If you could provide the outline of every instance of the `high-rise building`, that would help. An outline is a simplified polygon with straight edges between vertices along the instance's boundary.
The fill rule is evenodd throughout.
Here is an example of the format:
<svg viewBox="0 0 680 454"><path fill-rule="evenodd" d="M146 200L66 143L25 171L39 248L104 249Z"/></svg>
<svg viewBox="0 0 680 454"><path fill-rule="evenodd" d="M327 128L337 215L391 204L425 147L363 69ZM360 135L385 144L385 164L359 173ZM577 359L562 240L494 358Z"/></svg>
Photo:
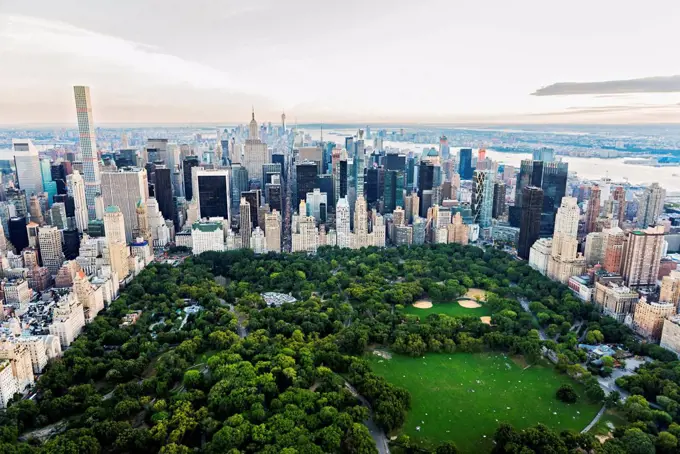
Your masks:
<svg viewBox="0 0 680 454"><path fill-rule="evenodd" d="M34 222L42 226L45 222L43 215L42 208L38 198L35 194L30 197L29 206L29 213L31 222Z"/></svg>
<svg viewBox="0 0 680 454"><path fill-rule="evenodd" d="M601 191L599 186L595 185L596 186L591 187L591 194L588 203L586 214L585 223L585 232L588 233L596 231L596 224L600 213L601 201L600 199Z"/></svg>
<svg viewBox="0 0 680 454"><path fill-rule="evenodd" d="M420 199L419 214L422 217L426 217L427 210L432 204L426 204L424 195L425 191L432 191L434 186L435 172L435 167L432 163L426 162L421 162L419 166L418 175L418 195Z"/></svg>
<svg viewBox="0 0 680 454"><path fill-rule="evenodd" d="M447 226L447 243L455 243L465 245L467 245L469 240L469 230L467 225L463 221L461 214L458 211L453 217L452 223Z"/></svg>
<svg viewBox="0 0 680 454"><path fill-rule="evenodd" d="M162 138L149 138L145 147L144 150L145 163L160 163L165 165L172 169L176 163L174 161L171 156L168 156L168 139Z"/></svg>
<svg viewBox="0 0 680 454"><path fill-rule="evenodd" d="M26 229L27 222L25 217L10 217L8 224L8 228L9 238L17 253L20 253L25 248L29 246L28 233Z"/></svg>
<svg viewBox="0 0 680 454"><path fill-rule="evenodd" d="M57 227L61 230L68 229L68 220L66 214L65 203L58 202L54 203L50 211L51 224Z"/></svg>
<svg viewBox="0 0 680 454"><path fill-rule="evenodd" d="M554 149L545 147L533 150L532 155L533 160L535 161L550 162L554 162Z"/></svg>
<svg viewBox="0 0 680 454"><path fill-rule="evenodd" d="M348 166L347 151L343 149L337 152L337 157L334 150L333 178L334 186L334 197L336 206L339 199L347 196L348 186Z"/></svg>
<svg viewBox="0 0 680 454"><path fill-rule="evenodd" d="M55 226L44 226L39 228L39 240L40 252L42 259L43 265L49 270L52 275L56 275L59 269L63 263L65 258L63 252L61 232Z"/></svg>
<svg viewBox="0 0 680 454"><path fill-rule="evenodd" d="M487 228L491 226L492 213L493 209L493 172L484 170L476 170L473 172L472 211L474 223L479 224L481 228Z"/></svg>
<svg viewBox="0 0 680 454"><path fill-rule="evenodd" d="M307 193L311 193L317 185L318 168L316 163L310 161L306 161L296 165L296 177L297 185L296 192L297 198L296 202L298 203L303 200L305 200Z"/></svg>
<svg viewBox="0 0 680 454"><path fill-rule="evenodd" d="M343 197L339 199L336 208L336 225L337 243L338 247L350 247L351 236L350 227L350 208L347 199Z"/></svg>
<svg viewBox="0 0 680 454"><path fill-rule="evenodd" d="M472 179L472 148L461 148L459 152L459 165L458 172L462 180L468 180Z"/></svg>
<svg viewBox="0 0 680 454"><path fill-rule="evenodd" d="M541 224L541 235L549 235L553 232L556 213L561 204L562 199L566 196L566 190L568 174L568 164L565 162L544 162L542 168L542 182L541 187L544 193L544 203Z"/></svg>
<svg viewBox="0 0 680 454"><path fill-rule="evenodd" d="M658 278L658 273L664 245L664 229L661 225L656 227L650 227L644 230L637 230L629 233L624 245L621 266L621 273L628 287L644 287L655 286Z"/></svg>
<svg viewBox="0 0 680 454"><path fill-rule="evenodd" d="M73 198L74 206L74 214L76 226L79 232L87 231L88 221L88 209L85 191L85 181L76 169L73 173L67 176L68 190L68 195Z"/></svg>
<svg viewBox="0 0 680 454"><path fill-rule="evenodd" d="M271 182L265 185L265 199L270 206L272 210L276 209L280 213L282 212L283 206L282 187L281 183L281 179L279 175L274 175L276 176L272 176Z"/></svg>
<svg viewBox="0 0 680 454"><path fill-rule="evenodd" d="M157 166L155 172L154 195L158 202L160 209L168 219L172 220L175 226L177 230L179 227L175 213L175 204L173 196L172 181L171 169L165 166Z"/></svg>
<svg viewBox="0 0 680 454"><path fill-rule="evenodd" d="M89 219L95 219L96 214L95 209L95 197L101 193L100 168L94 124L92 114L92 110L89 87L81 86L74 86L74 92L80 141L80 148L81 158L83 165L83 174L85 185L85 190L88 209L88 215Z"/></svg>
<svg viewBox="0 0 680 454"><path fill-rule="evenodd" d="M240 228L239 231L241 238L241 243L243 248L250 248L249 244L250 240L252 227L251 216L251 207L249 202L245 198L241 198L240 205L240 209L239 224Z"/></svg>
<svg viewBox="0 0 680 454"><path fill-rule="evenodd" d="M384 196L383 194L384 208L383 213L391 213L398 207L404 206L404 197L405 177L403 171L393 170L388 170L385 172L384 185Z"/></svg>
<svg viewBox="0 0 680 454"><path fill-rule="evenodd" d="M506 196L506 186L504 182L500 181L495 181L494 184L493 196L493 200L492 217L495 219L504 216L505 212L506 204L505 200Z"/></svg>
<svg viewBox="0 0 680 454"><path fill-rule="evenodd" d="M190 155L186 156L182 162L182 167L184 190L185 197L187 201L193 200L192 168L200 165L200 162L198 156Z"/></svg>
<svg viewBox="0 0 680 454"><path fill-rule="evenodd" d="M30 197L32 195L42 193L44 189L41 176L39 155L37 150L30 139L13 139L12 141L17 178L20 188L25 191L26 197Z"/></svg>
<svg viewBox="0 0 680 454"><path fill-rule="evenodd" d="M222 223L217 221L198 221L192 224L191 232L192 242L192 254L200 254L207 251L215 251L220 252L224 250L224 235L222 225Z"/></svg>
<svg viewBox="0 0 680 454"><path fill-rule="evenodd" d="M66 194L67 192L66 180L67 174L66 166L64 162L51 165L50 172L52 181L56 183L57 194Z"/></svg>
<svg viewBox="0 0 680 454"><path fill-rule="evenodd" d="M127 227L124 219L124 215L118 206L109 206L105 209L104 218L104 223L110 264L112 269L121 281L129 274L129 267L128 263L129 251L126 240L127 236Z"/></svg>
<svg viewBox="0 0 680 454"><path fill-rule="evenodd" d="M252 228L260 226L259 221L260 220L259 213L259 209L262 205L261 192L259 189L253 189L255 190L246 191L241 194L244 199L249 203L250 209L250 219L252 224Z"/></svg>
<svg viewBox="0 0 680 454"><path fill-rule="evenodd" d="M644 228L655 224L658 217L663 211L663 209L666 193L665 189L659 186L659 184L655 182L648 186L639 197L639 206L636 219L637 219L637 227Z"/></svg>
<svg viewBox="0 0 680 454"><path fill-rule="evenodd" d="M587 266L593 266L597 264L602 264L604 261L608 233L604 232L591 232L586 236L585 249L584 253Z"/></svg>
<svg viewBox="0 0 680 454"><path fill-rule="evenodd" d="M47 194L48 208L50 207L54 197L57 193L57 184L52 180L51 171L51 163L49 159L40 159L40 167L43 190Z"/></svg>
<svg viewBox="0 0 680 454"><path fill-rule="evenodd" d="M197 198L199 212L198 213L199 219L214 217L220 217L230 221L231 213L230 207L231 193L230 187L231 177L230 169L226 168L220 169L206 169L199 167L192 168L194 186L193 191L194 197ZM168 219L168 214L163 212L165 218Z"/></svg>
<svg viewBox="0 0 680 454"><path fill-rule="evenodd" d="M144 204L148 197L148 183L146 170L139 168L124 168L114 171L106 171L101 173L101 189L103 202L106 207L111 206L116 206L122 214L125 225L125 242L128 243L133 240L133 232L138 229L136 208L140 199ZM120 275L119 278L125 277Z"/></svg>
<svg viewBox="0 0 680 454"><path fill-rule="evenodd" d="M570 277L575 276L582 275L585 270L585 258L577 252L578 246L578 229L580 214L580 210L577 203L577 199L572 197L564 197L557 212L556 218L550 259L548 263L547 276L554 280L567 284Z"/></svg>
<svg viewBox="0 0 680 454"><path fill-rule="evenodd" d="M633 319L633 327L637 333L653 341L658 341L661 337L664 321L672 316L676 314L676 307L673 303L647 301L646 297L642 296L635 306L635 313Z"/></svg>
<svg viewBox="0 0 680 454"><path fill-rule="evenodd" d="M606 272L618 274L620 273L624 247L626 239L626 235L622 229L615 227L617 228L607 229L606 234L606 241L604 245L604 261L603 265Z"/></svg>
<svg viewBox="0 0 680 454"><path fill-rule="evenodd" d="M307 209L307 215L315 218L316 222L324 224L327 219L327 211L328 201L327 194L322 192L317 187L311 192L307 193L305 198Z"/></svg>
<svg viewBox="0 0 680 454"><path fill-rule="evenodd" d="M617 203L617 209L615 215L615 219L619 221L619 225L622 225L626 218L626 196L625 189L621 186L617 186L614 190L611 195L612 199Z"/></svg>
<svg viewBox="0 0 680 454"><path fill-rule="evenodd" d="M262 173L262 166L266 163L271 162L268 148L266 143L263 143L260 139L258 125L255 119L254 110L251 121L249 125L249 136L244 146L243 166L247 169L249 177L258 181L264 185L264 179Z"/></svg>
<svg viewBox="0 0 680 454"><path fill-rule="evenodd" d="M541 213L543 205L543 189L533 186L527 186L522 189L522 207L520 228L520 232L517 250L518 256L524 259L528 259L531 247L535 241L539 238L540 228Z"/></svg>
<svg viewBox="0 0 680 454"><path fill-rule="evenodd" d="M264 222L265 226L265 236L266 250L269 252L281 253L281 242L282 222L280 212L275 209L270 213L265 214L265 218Z"/></svg>

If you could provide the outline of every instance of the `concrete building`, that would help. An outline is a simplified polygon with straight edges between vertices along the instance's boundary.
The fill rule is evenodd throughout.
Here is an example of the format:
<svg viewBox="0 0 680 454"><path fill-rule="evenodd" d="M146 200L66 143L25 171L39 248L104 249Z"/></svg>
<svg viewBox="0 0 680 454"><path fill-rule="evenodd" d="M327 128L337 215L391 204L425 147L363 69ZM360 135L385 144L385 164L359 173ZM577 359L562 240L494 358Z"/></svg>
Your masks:
<svg viewBox="0 0 680 454"><path fill-rule="evenodd" d="M192 202L196 202L198 210L198 219L218 217L231 220L231 171L229 168L209 169L202 167L192 167L192 187L193 197Z"/></svg>
<svg viewBox="0 0 680 454"><path fill-rule="evenodd" d="M49 270L52 275L56 275L58 271L65 259L63 252L61 232L55 226L44 226L39 228L39 240L40 252L44 266Z"/></svg>
<svg viewBox="0 0 680 454"><path fill-rule="evenodd" d="M677 307L680 302L680 271L676 270L672 270L668 276L664 276L661 282L659 300L663 302L668 302L673 304Z"/></svg>
<svg viewBox="0 0 680 454"><path fill-rule="evenodd" d="M623 323L627 315L634 313L639 299L639 294L635 291L623 285L613 282L599 281L595 283L593 300L601 309L605 315L610 316L621 323Z"/></svg>
<svg viewBox="0 0 680 454"><path fill-rule="evenodd" d="M74 211L74 216L77 230L81 233L88 229L89 216L86 196L85 193L85 182L80 173L75 169L72 174L66 175L67 183L68 195L73 197L75 210Z"/></svg>
<svg viewBox="0 0 680 454"><path fill-rule="evenodd" d="M16 172L17 177L20 188L25 191L26 196L29 197L42 193L44 189L40 169L40 163L38 151L30 139L13 139L12 142Z"/></svg>
<svg viewBox="0 0 680 454"><path fill-rule="evenodd" d="M50 334L58 337L60 341L62 348L67 348L76 338L82 330L85 324L85 320L83 306L74 293L66 293L60 297L53 311L53 322L49 328Z"/></svg>
<svg viewBox="0 0 680 454"><path fill-rule="evenodd" d="M195 254L199 254L208 251L216 251L220 252L224 250L224 235L221 222L213 221L198 221L193 224L191 229L192 245L192 252Z"/></svg>
<svg viewBox="0 0 680 454"><path fill-rule="evenodd" d="M92 114L92 110L89 87L83 86L74 86L74 93L77 115L80 143L79 141L81 159L83 167L83 175L85 183L85 192L88 210L88 216L91 221L96 218L95 202L95 197L101 193L100 163L97 151L95 129Z"/></svg>
<svg viewBox="0 0 680 454"><path fill-rule="evenodd" d="M271 156L266 143L261 142L259 135L259 130L258 125L255 119L255 115L253 110L251 121L249 125L249 136L245 143L243 150L243 165L246 169L250 178L259 181L264 187L264 178L262 173L264 164L271 162Z"/></svg>
<svg viewBox="0 0 680 454"><path fill-rule="evenodd" d="M623 250L621 273L627 285L631 287L647 287L656 285L658 276L659 268L664 246L664 229L661 225L656 227L650 227L644 230L637 230L629 233Z"/></svg>
<svg viewBox="0 0 680 454"><path fill-rule="evenodd" d="M676 316L669 317L671 318L664 319L663 324L660 342L660 346L679 355L680 355L680 317Z"/></svg>
<svg viewBox="0 0 680 454"><path fill-rule="evenodd" d="M463 221L461 214L458 212L453 216L453 220L451 224L447 225L447 243L455 243L463 245L467 245L469 241L469 232L468 227Z"/></svg>
<svg viewBox="0 0 680 454"><path fill-rule="evenodd" d="M19 392L18 384L12 372L11 364L9 360L0 360L0 408L7 408L9 401L13 398L15 394Z"/></svg>
<svg viewBox="0 0 680 454"><path fill-rule="evenodd" d="M548 261L547 276L551 279L567 284L570 277L583 274L586 266L584 257L577 252L578 246L578 228L580 213L576 198L570 197L563 197L560 206L557 211L550 258Z"/></svg>
<svg viewBox="0 0 680 454"><path fill-rule="evenodd" d="M141 168L126 167L113 171L102 172L101 177L101 186L103 201L105 206L117 206L123 216L125 228L125 237L124 241L129 244L134 238L134 232L138 230L137 207L139 202L146 203L148 196L148 182L146 169Z"/></svg>
<svg viewBox="0 0 680 454"><path fill-rule="evenodd" d="M93 286L83 271L81 270L75 275L73 286L73 290L83 307L85 322L88 323L92 322L97 315L104 309L104 297L102 288Z"/></svg>
<svg viewBox="0 0 680 454"><path fill-rule="evenodd" d="M250 241L250 245L253 250L256 254L263 254L267 252L266 246L265 233L261 230L259 226L252 230Z"/></svg>
<svg viewBox="0 0 680 454"><path fill-rule="evenodd" d="M603 267L607 272L616 274L620 273L624 246L626 239L626 235L622 229L617 227L605 230L606 234L606 241L604 245L604 258Z"/></svg>
<svg viewBox="0 0 680 454"><path fill-rule="evenodd" d="M276 210L272 210L273 212L265 214L265 218L264 222L265 228L265 239L267 252L272 252L281 253L281 244L282 222L280 213Z"/></svg>
<svg viewBox="0 0 680 454"><path fill-rule="evenodd" d="M591 266L603 263L605 254L605 250L607 235L605 232L591 232L586 236L585 249L586 266Z"/></svg>
<svg viewBox="0 0 680 454"><path fill-rule="evenodd" d="M306 194L306 199L307 215L314 217L317 223L325 223L327 220L327 213L328 201L327 194L316 188L313 191Z"/></svg>
<svg viewBox="0 0 680 454"><path fill-rule="evenodd" d="M0 284L4 297L5 303L18 309L24 310L28 305L32 297L33 293L28 285L28 281L22 278L9 280L5 279Z"/></svg>
<svg viewBox="0 0 680 454"><path fill-rule="evenodd" d="M676 314L676 306L670 303L650 302L649 303L643 295L635 306L635 313L633 321L633 327L639 334L651 340L658 341L661 337L664 320Z"/></svg>
<svg viewBox="0 0 680 454"><path fill-rule="evenodd" d="M539 272L545 276L547 273L549 260L552 252L553 242L551 238L541 238L534 243L530 250L528 265Z"/></svg>
<svg viewBox="0 0 680 454"><path fill-rule="evenodd" d="M346 198L343 197L338 200L336 207L336 221L337 243L338 247L350 247L351 236L350 225L350 208Z"/></svg>
<svg viewBox="0 0 680 454"><path fill-rule="evenodd" d="M123 281L130 271L128 262L129 254L129 249L126 242L127 232L127 226L125 225L123 213L117 206L110 206L105 209L104 220L109 261L112 268L120 279Z"/></svg>
<svg viewBox="0 0 680 454"><path fill-rule="evenodd" d="M638 200L639 204L636 219L637 226L643 229L655 224L659 216L663 212L663 208L666 195L666 191L655 182L644 189L643 193L639 195Z"/></svg>

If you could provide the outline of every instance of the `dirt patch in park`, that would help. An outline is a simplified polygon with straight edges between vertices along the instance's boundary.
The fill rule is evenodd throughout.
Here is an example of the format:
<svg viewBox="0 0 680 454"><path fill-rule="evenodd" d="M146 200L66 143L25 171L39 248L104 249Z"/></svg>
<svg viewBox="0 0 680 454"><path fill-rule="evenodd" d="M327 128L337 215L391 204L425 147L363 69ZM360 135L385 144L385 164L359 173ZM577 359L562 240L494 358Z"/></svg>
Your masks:
<svg viewBox="0 0 680 454"><path fill-rule="evenodd" d="M381 350L375 350L374 349L373 354L388 360L392 358L392 355L389 353L385 351Z"/></svg>
<svg viewBox="0 0 680 454"><path fill-rule="evenodd" d="M468 300L461 300L457 303L462 307L470 309L482 307L482 305L476 301Z"/></svg>
<svg viewBox="0 0 680 454"><path fill-rule="evenodd" d="M483 316L481 317L480 318L481 322L488 325L491 325L491 317L489 316Z"/></svg>
<svg viewBox="0 0 680 454"><path fill-rule="evenodd" d="M603 444L609 439L613 438L613 436L611 432L610 432L606 435L595 435L595 438L602 444Z"/></svg>
<svg viewBox="0 0 680 454"><path fill-rule="evenodd" d="M486 291L476 288L470 288L466 293L464 296L471 299L475 299L479 298L480 301L485 301L486 299Z"/></svg>
<svg viewBox="0 0 680 454"><path fill-rule="evenodd" d="M433 307L432 301L428 300L419 300L412 304L415 308L424 309L428 309Z"/></svg>

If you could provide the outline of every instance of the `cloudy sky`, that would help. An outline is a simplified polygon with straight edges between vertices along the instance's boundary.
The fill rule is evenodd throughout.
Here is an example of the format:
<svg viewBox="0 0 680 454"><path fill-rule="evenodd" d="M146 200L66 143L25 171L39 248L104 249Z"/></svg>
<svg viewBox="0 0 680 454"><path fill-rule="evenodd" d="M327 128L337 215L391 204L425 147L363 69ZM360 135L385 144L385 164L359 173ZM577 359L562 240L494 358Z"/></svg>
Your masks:
<svg viewBox="0 0 680 454"><path fill-rule="evenodd" d="M73 123L75 119L71 85L80 84L91 86L97 124L117 123L220 122L246 121L253 105L260 120L276 120L284 108L290 121L311 122L563 122L680 122L680 63L677 32L680 21L680 3L676 0L557 0L285 0L0 0L0 124Z"/></svg>

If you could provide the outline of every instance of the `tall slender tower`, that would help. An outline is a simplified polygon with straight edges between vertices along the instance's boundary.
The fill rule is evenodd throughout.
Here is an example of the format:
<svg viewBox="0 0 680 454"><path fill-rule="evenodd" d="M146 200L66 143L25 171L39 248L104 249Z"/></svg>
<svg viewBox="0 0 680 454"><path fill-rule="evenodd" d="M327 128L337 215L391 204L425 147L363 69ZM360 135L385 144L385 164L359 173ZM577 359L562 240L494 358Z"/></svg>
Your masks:
<svg viewBox="0 0 680 454"><path fill-rule="evenodd" d="M85 186L85 190L88 212L88 216L90 220L96 219L95 198L101 191L100 167L96 144L96 139L94 125L92 115L92 111L89 87L83 86L74 86L74 93L76 106L80 145L82 157Z"/></svg>
<svg viewBox="0 0 680 454"><path fill-rule="evenodd" d="M600 187L596 185L591 188L591 195L588 204L585 223L586 233L590 233L596 230L596 222L600 212L600 193L601 195Z"/></svg>
<svg viewBox="0 0 680 454"><path fill-rule="evenodd" d="M74 170L72 174L67 176L67 181L68 193L74 200L74 207L75 205L74 215L77 229L81 233L88 229L88 210L85 192L85 186L84 181L78 170Z"/></svg>

